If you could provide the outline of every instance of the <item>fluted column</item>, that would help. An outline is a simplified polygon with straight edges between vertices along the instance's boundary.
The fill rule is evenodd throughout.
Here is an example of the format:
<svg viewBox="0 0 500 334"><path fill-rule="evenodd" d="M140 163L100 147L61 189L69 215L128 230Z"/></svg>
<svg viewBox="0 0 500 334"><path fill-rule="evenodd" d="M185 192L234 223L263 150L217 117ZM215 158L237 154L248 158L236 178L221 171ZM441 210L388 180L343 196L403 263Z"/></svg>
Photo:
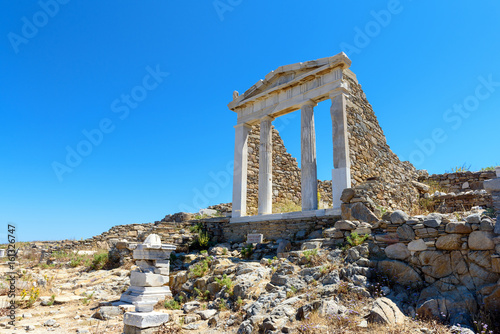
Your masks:
<svg viewBox="0 0 500 334"><path fill-rule="evenodd" d="M235 127L235 141L234 162L233 185L232 215L232 217L237 217L246 216L247 183L247 176L248 144L248 137L251 127L245 124L241 124L236 126Z"/></svg>
<svg viewBox="0 0 500 334"><path fill-rule="evenodd" d="M259 180L258 203L258 214L272 214L272 122L274 119L268 116L261 119L260 128L259 166Z"/></svg>
<svg viewBox="0 0 500 334"><path fill-rule="evenodd" d="M344 88L340 88L331 93L330 96L332 103L330 111L332 120L333 150L334 169L332 171L332 190L333 208L341 208L341 203L340 198L342 193L345 188L351 188L350 158L349 153L348 130L347 123L346 104L347 92Z"/></svg>
<svg viewBox="0 0 500 334"><path fill-rule="evenodd" d="M317 187L317 171L316 148L316 144L314 120L314 108L317 104L311 100L302 105L301 112L301 187L302 211L314 210L318 210Z"/></svg>

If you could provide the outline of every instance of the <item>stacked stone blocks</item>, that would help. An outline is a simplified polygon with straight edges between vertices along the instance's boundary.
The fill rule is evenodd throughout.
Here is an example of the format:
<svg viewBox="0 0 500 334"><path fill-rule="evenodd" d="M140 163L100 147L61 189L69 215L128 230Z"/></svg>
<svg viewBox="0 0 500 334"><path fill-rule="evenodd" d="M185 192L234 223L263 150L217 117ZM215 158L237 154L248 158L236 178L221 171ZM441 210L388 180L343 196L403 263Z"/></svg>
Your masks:
<svg viewBox="0 0 500 334"><path fill-rule="evenodd" d="M172 245L162 245L160 237L155 234L150 234L142 244L137 244L129 245L133 250L133 257L138 268L131 272L130 279L131 287L119 298L123 302L130 303L135 305L135 312L127 312L124 316L124 334L145 334L154 333L161 325L169 320L169 314L156 312L153 311L154 305L158 302L172 295L168 286L163 286L169 282L169 264L170 254L176 247Z"/></svg>

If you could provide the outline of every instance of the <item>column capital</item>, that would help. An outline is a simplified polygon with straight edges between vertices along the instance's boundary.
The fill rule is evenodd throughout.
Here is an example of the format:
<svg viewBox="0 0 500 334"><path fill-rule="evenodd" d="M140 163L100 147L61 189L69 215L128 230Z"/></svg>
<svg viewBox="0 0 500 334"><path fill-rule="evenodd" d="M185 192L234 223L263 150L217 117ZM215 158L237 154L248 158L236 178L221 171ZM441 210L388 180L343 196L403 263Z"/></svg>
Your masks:
<svg viewBox="0 0 500 334"><path fill-rule="evenodd" d="M346 86L347 85L342 84L341 86L329 92L329 98L331 99L335 98L341 94L348 96L350 95L350 93Z"/></svg>
<svg viewBox="0 0 500 334"><path fill-rule="evenodd" d="M305 106L310 106L314 107L317 106L317 103L312 100L308 100L303 102L300 104L301 109L302 108Z"/></svg>
<svg viewBox="0 0 500 334"><path fill-rule="evenodd" d="M252 127L252 126L246 123L241 123L234 126L235 130L236 129L240 127L245 127L249 129L253 128Z"/></svg>
<svg viewBox="0 0 500 334"><path fill-rule="evenodd" d="M267 116L263 116L261 119L260 117L260 121L274 121L275 119L275 118L268 115L265 115Z"/></svg>

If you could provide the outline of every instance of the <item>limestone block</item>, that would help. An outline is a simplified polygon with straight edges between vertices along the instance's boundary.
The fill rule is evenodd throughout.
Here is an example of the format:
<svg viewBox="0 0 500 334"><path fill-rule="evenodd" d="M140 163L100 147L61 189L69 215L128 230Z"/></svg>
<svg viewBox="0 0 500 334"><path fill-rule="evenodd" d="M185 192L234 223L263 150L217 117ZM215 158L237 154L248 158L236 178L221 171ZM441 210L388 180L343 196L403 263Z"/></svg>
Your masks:
<svg viewBox="0 0 500 334"><path fill-rule="evenodd" d="M405 224L397 228L396 232L398 236L401 240L412 240L415 238L415 234L411 226Z"/></svg>
<svg viewBox="0 0 500 334"><path fill-rule="evenodd" d="M140 260L139 260L134 263L144 272L153 272L155 268L155 267L152 261Z"/></svg>
<svg viewBox="0 0 500 334"><path fill-rule="evenodd" d="M461 239L462 235L458 234L448 234L442 236L438 238L435 245L437 249L448 250L456 250L461 249L462 243Z"/></svg>
<svg viewBox="0 0 500 334"><path fill-rule="evenodd" d="M481 218L480 214L475 213L477 214L472 214L467 217L466 218L467 223L472 224L479 224L481 220Z"/></svg>
<svg viewBox="0 0 500 334"><path fill-rule="evenodd" d="M408 265L406 263L394 260L387 260L378 262L378 269L381 273L393 278L396 283L406 286L410 286L415 287L421 285L423 281L419 274L411 267Z"/></svg>
<svg viewBox="0 0 500 334"><path fill-rule="evenodd" d="M153 260L164 260L168 259L170 254L169 253L162 250L147 250L135 249L133 252L133 257L134 259Z"/></svg>
<svg viewBox="0 0 500 334"><path fill-rule="evenodd" d="M498 256L494 256L491 258L492 270L492 271L496 273L500 273L500 257Z"/></svg>
<svg viewBox="0 0 500 334"><path fill-rule="evenodd" d="M472 232L472 229L470 224L469 223L461 222L451 222L447 224L445 228L445 232L452 234L453 233L464 234L468 234Z"/></svg>
<svg viewBox="0 0 500 334"><path fill-rule="evenodd" d="M407 247L408 247L408 250L413 252L418 251L424 251L428 248L423 239L417 239L419 240L414 240L409 243Z"/></svg>
<svg viewBox="0 0 500 334"><path fill-rule="evenodd" d="M301 250L317 249L321 248L322 244L322 242L316 241L312 241L310 242L304 242L301 246Z"/></svg>
<svg viewBox="0 0 500 334"><path fill-rule="evenodd" d="M130 283L132 286L153 287L158 287L162 286L168 282L168 276L166 276L150 273L145 273L133 271L130 277Z"/></svg>
<svg viewBox="0 0 500 334"><path fill-rule="evenodd" d="M169 268L155 268L154 271L155 274L167 276L167 281L168 283Z"/></svg>
<svg viewBox="0 0 500 334"><path fill-rule="evenodd" d="M405 320L405 316L394 302L387 298L384 297L376 299L368 317L368 321L390 325L399 325L403 324Z"/></svg>
<svg viewBox="0 0 500 334"><path fill-rule="evenodd" d="M153 312L127 312L124 316L124 324L130 326L141 328L156 327L161 325L164 323L169 321L169 314L165 313Z"/></svg>
<svg viewBox="0 0 500 334"><path fill-rule="evenodd" d="M350 221L346 220L340 220L335 223L334 227L339 230L353 230L357 227L356 224Z"/></svg>
<svg viewBox="0 0 500 334"><path fill-rule="evenodd" d="M139 301L134 303L135 307L135 312L153 312L154 307L156 303L156 301Z"/></svg>
<svg viewBox="0 0 500 334"><path fill-rule="evenodd" d="M491 232L481 231L473 231L469 236L468 241L468 245L471 250L491 250L495 248L495 245L493 239L493 235Z"/></svg>
<svg viewBox="0 0 500 334"><path fill-rule="evenodd" d="M408 214L400 210L395 210L390 216L391 222L394 224L402 224L406 222L409 218Z"/></svg>
<svg viewBox="0 0 500 334"><path fill-rule="evenodd" d="M170 260L157 260L155 261L154 262L156 267L161 268L169 268L170 266Z"/></svg>
<svg viewBox="0 0 500 334"><path fill-rule="evenodd" d="M385 254L386 254L388 258L399 260L403 260L409 257L410 256L410 252L407 247L407 246L401 243L397 243L397 244L390 245L385 248Z"/></svg>
<svg viewBox="0 0 500 334"><path fill-rule="evenodd" d="M500 178L495 178L497 179L493 179L484 181L484 189L490 193L495 192L499 192L500 190Z"/></svg>
<svg viewBox="0 0 500 334"><path fill-rule="evenodd" d="M142 328L142 329L137 327L128 325L124 325L123 330L123 334L154 334L158 333L160 326L151 327L147 328Z"/></svg>
<svg viewBox="0 0 500 334"><path fill-rule="evenodd" d="M120 301L125 302L132 304L135 302L141 301L154 300L159 301L165 299L165 297L171 297L172 295L169 286L155 287L144 287L130 286L127 291L122 294Z"/></svg>

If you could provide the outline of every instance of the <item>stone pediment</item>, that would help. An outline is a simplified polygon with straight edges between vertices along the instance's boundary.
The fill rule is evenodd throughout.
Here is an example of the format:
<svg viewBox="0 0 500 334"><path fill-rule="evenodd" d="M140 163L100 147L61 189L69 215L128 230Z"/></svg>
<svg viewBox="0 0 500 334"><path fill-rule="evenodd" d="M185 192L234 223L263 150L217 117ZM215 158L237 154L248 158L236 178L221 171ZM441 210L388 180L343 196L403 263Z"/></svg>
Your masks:
<svg viewBox="0 0 500 334"><path fill-rule="evenodd" d="M242 94L238 96L233 96L234 100L228 104L229 109L236 111L235 109L247 103L258 99L273 92L285 89L291 86L298 85L318 75L318 74L338 67L343 69L349 67L351 63L350 59L342 52L332 57L327 57L315 60L282 66L279 67L275 70L268 73L263 80L260 80Z"/></svg>

